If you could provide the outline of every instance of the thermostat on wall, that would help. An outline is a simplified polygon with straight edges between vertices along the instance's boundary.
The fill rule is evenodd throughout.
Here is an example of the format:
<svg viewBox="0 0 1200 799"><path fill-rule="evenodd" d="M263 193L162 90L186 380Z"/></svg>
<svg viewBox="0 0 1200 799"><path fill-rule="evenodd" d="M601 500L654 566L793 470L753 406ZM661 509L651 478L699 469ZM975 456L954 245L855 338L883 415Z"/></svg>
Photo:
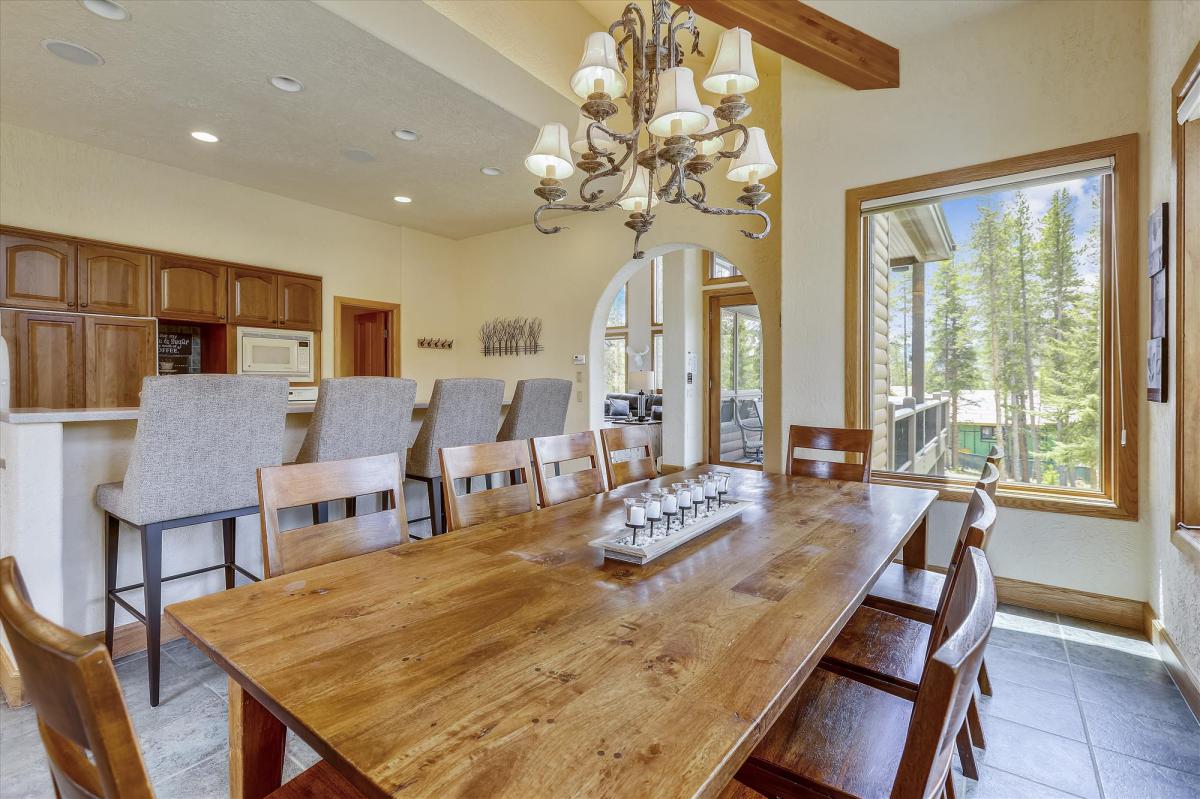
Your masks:
<svg viewBox="0 0 1200 799"><path fill-rule="evenodd" d="M586 364L586 356L581 354L573 355L573 365L582 365Z"/></svg>

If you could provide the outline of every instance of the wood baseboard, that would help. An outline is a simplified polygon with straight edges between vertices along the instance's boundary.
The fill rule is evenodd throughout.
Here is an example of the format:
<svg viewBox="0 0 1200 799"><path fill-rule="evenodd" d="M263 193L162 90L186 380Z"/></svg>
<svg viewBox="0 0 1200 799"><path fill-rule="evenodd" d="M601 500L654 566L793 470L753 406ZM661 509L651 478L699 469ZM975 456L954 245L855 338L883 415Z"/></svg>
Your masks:
<svg viewBox="0 0 1200 799"><path fill-rule="evenodd" d="M3 692L5 700L9 707L16 708L25 704L26 700L23 694L23 686L18 668L4 648L0 646L0 688Z"/></svg>
<svg viewBox="0 0 1200 799"><path fill-rule="evenodd" d="M1145 633L1158 652L1159 655L1195 716L1200 720L1200 677L1183 658L1182 653L1149 604L1146 603L1144 613Z"/></svg>
<svg viewBox="0 0 1200 799"><path fill-rule="evenodd" d="M112 656L114 660L146 650L146 631L144 625L135 621L115 628ZM182 637L182 632L170 621L169 617L164 614L162 618L162 624L160 636L162 645ZM102 642L104 638L104 632L100 631L87 636Z"/></svg>

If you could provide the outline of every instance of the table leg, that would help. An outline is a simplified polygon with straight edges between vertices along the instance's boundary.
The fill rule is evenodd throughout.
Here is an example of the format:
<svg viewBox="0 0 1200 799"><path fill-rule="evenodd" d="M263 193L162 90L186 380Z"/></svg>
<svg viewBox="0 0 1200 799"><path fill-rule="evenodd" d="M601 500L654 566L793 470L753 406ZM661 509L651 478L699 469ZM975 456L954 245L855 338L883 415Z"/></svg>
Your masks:
<svg viewBox="0 0 1200 799"><path fill-rule="evenodd" d="M926 514L921 520L903 548L903 562L906 567L925 569L927 566L926 545L928 516Z"/></svg>
<svg viewBox="0 0 1200 799"><path fill-rule="evenodd" d="M229 705L230 799L262 799L281 786L286 734L286 727L255 699L247 693L231 677L228 690Z"/></svg>

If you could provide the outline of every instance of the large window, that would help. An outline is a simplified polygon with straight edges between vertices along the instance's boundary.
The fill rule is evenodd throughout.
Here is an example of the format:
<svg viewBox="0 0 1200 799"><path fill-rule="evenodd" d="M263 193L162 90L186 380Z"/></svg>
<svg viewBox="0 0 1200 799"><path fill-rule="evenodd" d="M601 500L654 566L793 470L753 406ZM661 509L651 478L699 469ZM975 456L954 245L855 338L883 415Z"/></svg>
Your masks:
<svg viewBox="0 0 1200 799"><path fill-rule="evenodd" d="M609 328L626 328L628 321L628 298L627 285L622 285L618 291L610 308L606 325Z"/></svg>
<svg viewBox="0 0 1200 799"><path fill-rule="evenodd" d="M848 411L857 425L874 429L873 472L904 481L934 481L953 493L973 483L993 446L1005 452L1003 476L1010 495L1040 503L1086 505L1093 512L1128 515L1136 505L1136 484L1121 473L1136 468L1136 448L1128 439L1136 430L1135 357L1124 349L1136 328L1136 217L1136 142L1124 139L851 192L859 208L854 264L857 358L851 358L857 397Z"/></svg>
<svg viewBox="0 0 1200 799"><path fill-rule="evenodd" d="M619 334L606 336L604 343L604 369L606 393L626 393L627 367L627 345L626 334Z"/></svg>
<svg viewBox="0 0 1200 799"><path fill-rule="evenodd" d="M651 274L651 290L652 300L651 304L652 314L651 322L652 326L660 326L664 324L663 265L663 259L660 257L653 260Z"/></svg>

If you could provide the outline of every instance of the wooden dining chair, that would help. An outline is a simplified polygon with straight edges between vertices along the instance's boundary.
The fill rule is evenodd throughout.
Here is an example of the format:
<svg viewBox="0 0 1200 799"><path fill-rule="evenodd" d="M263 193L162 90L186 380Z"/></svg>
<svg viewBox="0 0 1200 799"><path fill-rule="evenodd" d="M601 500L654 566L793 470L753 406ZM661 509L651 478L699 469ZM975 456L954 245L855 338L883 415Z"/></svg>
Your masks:
<svg viewBox="0 0 1200 799"><path fill-rule="evenodd" d="M831 670L910 700L915 698L929 658L945 637L949 622L950 602L954 582L969 549L984 552L996 522L996 506L985 491L973 489L965 522L955 545L932 623L928 624L868 606L859 607L827 651L822 665ZM985 741L976 703L972 697L958 745L963 774L976 780L979 776L970 744L985 747Z"/></svg>
<svg viewBox="0 0 1200 799"><path fill-rule="evenodd" d="M822 668L815 670L736 775L721 799L756 796L744 787L770 797L890 797L894 799L928 799L954 795L951 768L953 748L973 696L973 686L994 619L996 600L992 575L983 551L968 547L956 576L946 607L946 634L929 659L914 702Z"/></svg>
<svg viewBox="0 0 1200 799"><path fill-rule="evenodd" d="M142 754L108 650L103 642L73 633L38 614L32 605L14 557L0 558L0 619L23 682L24 690L34 708L56 795L62 799L152 799L154 795ZM363 796L326 762L322 760L269 795L268 799L284 799L315 795L335 799L358 799ZM282 767L283 752L277 753Z"/></svg>
<svg viewBox="0 0 1200 799"><path fill-rule="evenodd" d="M615 488L630 483L657 477L658 471L651 438L648 427L644 425L620 425L600 429L606 471L610 487ZM614 461L614 455L620 452L629 452L628 460Z"/></svg>
<svg viewBox="0 0 1200 799"><path fill-rule="evenodd" d="M401 465L398 453L392 453L342 460L292 464L259 468L258 482L264 573L271 577L398 545L409 541L402 488ZM382 494L384 507L379 512L285 530L280 527L280 512L285 509L375 493Z"/></svg>
<svg viewBox="0 0 1200 799"><path fill-rule="evenodd" d="M542 506L547 507L571 500L602 493L607 489L594 434L591 430L577 433L533 438L531 442L533 467ZM584 459L588 461L588 467L562 475L558 466L564 462ZM555 467L555 475L546 475L547 467Z"/></svg>
<svg viewBox="0 0 1200 799"><path fill-rule="evenodd" d="M510 440L454 447L445 447L439 450L443 489L447 513L447 531L452 531L510 516L535 510L537 506L534 481L528 445L525 440ZM458 495L454 481L461 479L469 482L473 477L508 472L517 478L510 484Z"/></svg>
<svg viewBox="0 0 1200 799"><path fill-rule="evenodd" d="M789 429L787 457L787 474L859 482L869 482L870 476L873 430L818 427L792 425ZM861 463L837 462L795 457L796 448L842 452L859 456Z"/></svg>

